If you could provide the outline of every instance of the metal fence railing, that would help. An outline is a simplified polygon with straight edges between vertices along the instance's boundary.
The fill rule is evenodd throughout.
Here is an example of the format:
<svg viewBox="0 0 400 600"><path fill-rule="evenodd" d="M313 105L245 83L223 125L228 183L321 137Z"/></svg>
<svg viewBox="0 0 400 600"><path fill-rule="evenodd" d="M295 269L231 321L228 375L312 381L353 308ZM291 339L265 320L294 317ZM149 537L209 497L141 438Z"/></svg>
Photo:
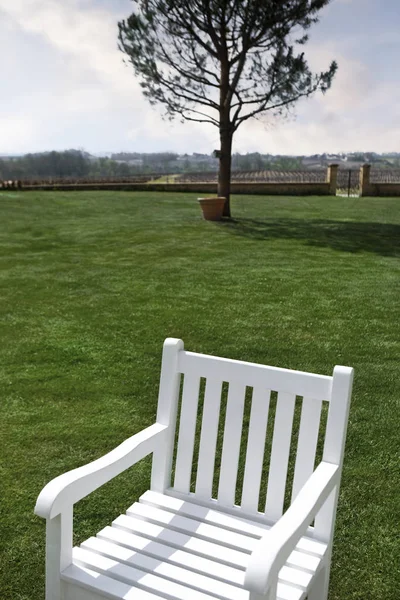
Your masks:
<svg viewBox="0 0 400 600"><path fill-rule="evenodd" d="M340 195L355 196L359 195L360 191L360 169L340 169L340 167L338 171L337 182L337 194Z"/></svg>
<svg viewBox="0 0 400 600"><path fill-rule="evenodd" d="M297 170L289 171L271 170L251 171L245 172L233 171L231 174L231 183L322 183L326 182L326 169L320 170ZM215 172L205 172L203 173L194 173L178 175L173 182L178 183L193 183L204 182L213 183L218 181L218 174Z"/></svg>
<svg viewBox="0 0 400 600"><path fill-rule="evenodd" d="M394 169L377 169L371 168L370 175L370 183L400 183L400 168Z"/></svg>

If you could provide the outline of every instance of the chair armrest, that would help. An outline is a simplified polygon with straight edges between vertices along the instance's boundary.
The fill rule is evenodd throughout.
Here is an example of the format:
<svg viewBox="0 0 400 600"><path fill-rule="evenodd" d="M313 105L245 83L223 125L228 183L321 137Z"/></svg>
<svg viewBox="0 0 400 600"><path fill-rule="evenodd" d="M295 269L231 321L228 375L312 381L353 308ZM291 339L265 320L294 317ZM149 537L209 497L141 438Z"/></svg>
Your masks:
<svg viewBox="0 0 400 600"><path fill-rule="evenodd" d="M276 584L278 575L298 541L303 536L311 522L330 494L339 480L339 466L322 461L304 485L288 510L271 529L267 531L259 541L251 555L245 575L244 586L247 590L263 595L267 593L270 586Z"/></svg>
<svg viewBox="0 0 400 600"><path fill-rule="evenodd" d="M88 464L65 473L55 478L44 487L39 496L35 508L35 514L46 519L51 519L58 515L67 507L71 506L155 450L164 441L167 426L156 423L129 438L104 456Z"/></svg>

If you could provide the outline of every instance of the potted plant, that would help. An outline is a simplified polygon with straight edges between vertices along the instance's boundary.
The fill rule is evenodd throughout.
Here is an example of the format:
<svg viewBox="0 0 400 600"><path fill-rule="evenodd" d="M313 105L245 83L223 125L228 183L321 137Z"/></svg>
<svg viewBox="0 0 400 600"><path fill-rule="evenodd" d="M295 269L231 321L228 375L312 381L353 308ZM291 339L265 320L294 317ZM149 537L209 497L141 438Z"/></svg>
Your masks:
<svg viewBox="0 0 400 600"><path fill-rule="evenodd" d="M216 197L202 198L198 198L203 214L204 220L218 221L222 219L224 206L226 198L222 197L214 196Z"/></svg>

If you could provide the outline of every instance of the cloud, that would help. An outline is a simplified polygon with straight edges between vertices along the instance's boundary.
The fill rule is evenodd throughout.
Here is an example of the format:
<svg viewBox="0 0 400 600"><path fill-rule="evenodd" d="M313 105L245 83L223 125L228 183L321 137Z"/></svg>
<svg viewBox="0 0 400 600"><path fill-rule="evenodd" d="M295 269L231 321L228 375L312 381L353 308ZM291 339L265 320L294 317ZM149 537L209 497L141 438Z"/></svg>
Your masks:
<svg viewBox="0 0 400 600"><path fill-rule="evenodd" d="M400 101L397 82L378 82L378 74L369 68L368 64L339 52L332 42L315 45L310 43L307 50L310 65L315 72L326 69L333 57L339 62L339 68L331 89L324 95L318 93L312 98L299 101L292 116L285 120L270 122L267 115L260 121L250 121L244 129L238 131L235 147L237 151L244 152L258 151L294 154L312 154L326 151L335 152L359 149L382 151L399 151L399 130Z"/></svg>
<svg viewBox="0 0 400 600"><path fill-rule="evenodd" d="M27 117L17 118L12 119L0 118L0 127L1 137L6 140L12 140L12 144L16 147L23 147L27 144L33 147L35 142L35 124L31 118ZM6 153L7 151L6 147L0 149L0 151Z"/></svg>
<svg viewBox="0 0 400 600"><path fill-rule="evenodd" d="M46 40L55 52L61 53L69 59L74 59L74 68L78 70L89 69L95 74L100 81L111 86L121 94L130 94L135 91L139 91L138 83L132 78L126 77L126 71L122 61L122 54L117 52L117 17L111 12L88 3L83 8L77 0L65 0L62 4L57 0L14 0L10 2L6 0L0 0L0 9L18 25L25 33L34 34Z"/></svg>
<svg viewBox="0 0 400 600"><path fill-rule="evenodd" d="M117 49L117 17L114 12L97 6L90 2L80 3L76 0L68 0L62 4L54 0L16 0L11 3L5 0L0 1L1 29L8 33L6 41L2 35L5 51L14 46L17 52L9 52L14 61L12 65L8 61L8 76L14 81L7 96L0 99L1 152L39 150L53 147L88 146L97 151L95 145L100 143L102 148L126 148L135 144L149 151L161 145L172 147L178 138L178 144L184 152L190 137L196 132L203 148L209 146L208 135L195 127L184 128L180 123L172 125L162 121L159 113L149 106L141 93L140 87L131 70L123 64L123 56ZM25 138L23 123L28 122ZM19 135L7 135L15 129ZM148 147L148 141L154 144L154 148Z"/></svg>
<svg viewBox="0 0 400 600"><path fill-rule="evenodd" d="M117 49L117 21L129 15L133 5L126 0L0 0L0 55L8 59L2 63L2 80L13 82L0 97L0 152L22 152L71 147L86 147L89 151L117 150L199 152L210 152L219 145L217 128L207 125L163 121L160 115L162 108L151 108L143 95L131 68L123 64L123 56ZM339 71L332 87L325 96L318 94L312 99L300 101L296 107L297 119L292 117L284 121L248 121L236 134L234 150L288 153L310 153L361 148L388 150L398 149L400 104L397 88L398 70L394 62L392 71L387 67L386 80L378 69L369 67L376 47L387 42L382 31L376 31L368 38L369 29L347 39L338 34L345 9L354 19L358 1L335 0L305 50L313 69L325 70L333 58L339 61ZM398 34L393 30L390 44L400 45ZM334 21L337 12L332 9L337 3L341 4L339 21Z"/></svg>

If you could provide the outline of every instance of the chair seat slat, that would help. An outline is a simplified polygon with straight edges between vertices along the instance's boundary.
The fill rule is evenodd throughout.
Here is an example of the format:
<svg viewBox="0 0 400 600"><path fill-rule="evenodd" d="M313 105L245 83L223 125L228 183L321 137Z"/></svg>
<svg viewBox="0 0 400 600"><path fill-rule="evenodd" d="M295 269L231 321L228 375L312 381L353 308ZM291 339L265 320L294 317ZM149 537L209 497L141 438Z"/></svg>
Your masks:
<svg viewBox="0 0 400 600"><path fill-rule="evenodd" d="M126 565L120 562L81 548L74 548L74 553L73 557L74 563L91 569L105 575L109 574L116 580L146 591L151 593L156 594L175 600L212 600L212 596L206 593L195 590L179 583L174 582L137 568Z"/></svg>
<svg viewBox="0 0 400 600"><path fill-rule="evenodd" d="M221 511L208 508L190 501L183 501L176 498L155 492L147 491L140 498L140 502L178 514L219 526L229 530L248 535L257 538L261 537L269 527L258 525L235 516L231 516Z"/></svg>
<svg viewBox="0 0 400 600"><path fill-rule="evenodd" d="M95 538L91 538L81 545L84 549L97 553L112 559L164 578L170 580L183 584L191 588L220 596L224 598L234 597L238 600L247 600L248 593L241 586L235 585L231 582L223 582L213 577L211 573L199 573L197 569L193 570L151 557L139 552L133 552L116 544ZM195 568L197 562L202 562L202 558L192 556L192 561ZM237 570L231 569L240 575L243 581L243 573ZM292 569L288 568L288 576L290 578Z"/></svg>
<svg viewBox="0 0 400 600"><path fill-rule="evenodd" d="M249 553L253 550L256 539L240 533L230 531L210 524L177 514L140 503L135 503L127 510L127 514L137 518L147 520L158 525L166 526L173 530L190 534L209 541L214 541L236 550Z"/></svg>
<svg viewBox="0 0 400 600"><path fill-rule="evenodd" d="M217 579L237 585L243 585L244 578L243 561L233 566L229 566L220 562L218 554L218 547L213 544L202 544L202 540L193 539L191 544L185 543L184 536L174 536L172 545L168 545L168 540L162 537L163 543L159 542L155 533L151 536L149 532L150 528L146 532L149 537L145 537L115 526L105 528L97 534L97 538L164 561L201 573L210 574ZM297 572L305 573L307 577L318 568L321 558L325 555L326 545L318 544L322 549L318 548L319 556L309 555L303 550L309 544L313 545L318 543L303 537L299 543L296 550L289 557L287 565ZM199 548L209 548L214 549L215 557L212 551L207 557L201 555ZM282 580L289 581L295 577L293 573L290 577L287 570L282 576ZM131 518L130 527L133 520Z"/></svg>
<svg viewBox="0 0 400 600"><path fill-rule="evenodd" d="M136 555L131 563L124 550L113 544L102 543L94 537L84 545L73 550L73 564L62 573L62 580L80 585L85 588L98 591L105 597L117 600L157 600L162 597L171 600L211 600L217 598L221 600L250 600L250 593L242 587L219 581L208 575L198 574L167 563L163 563L142 555ZM309 581L308 575L284 566L279 577L277 591L277 600L303 600Z"/></svg>
<svg viewBox="0 0 400 600"><path fill-rule="evenodd" d="M185 517L136 503L127 511L127 515L120 516L114 522L115 526L122 527L150 538L175 546L187 548L191 551L214 559L238 568L245 569L248 563L249 557L257 542L257 538L230 531ZM318 567L322 554L310 554L302 551L300 541L288 560L288 564L297 568L313 571ZM325 551L326 546L321 545Z"/></svg>
<svg viewBox="0 0 400 600"><path fill-rule="evenodd" d="M209 574L218 579L224 581L237 585L242 585L244 580L244 571L238 568L221 564L221 562L192 553L189 548L182 546L181 548L160 543L153 539L151 540L115 527L107 527L97 534L97 538L125 547L133 551L138 551L142 553L173 564L184 567L195 572Z"/></svg>
<svg viewBox="0 0 400 600"><path fill-rule="evenodd" d="M99 600L104 597L114 600L160 600L164 597L137 588L133 588L128 584L107 576L91 569L72 564L61 573L61 579L66 582L75 586L81 587L85 590L93 591L99 593ZM75 588L73 596L69 594L68 598L75 599L80 598L79 593Z"/></svg>

